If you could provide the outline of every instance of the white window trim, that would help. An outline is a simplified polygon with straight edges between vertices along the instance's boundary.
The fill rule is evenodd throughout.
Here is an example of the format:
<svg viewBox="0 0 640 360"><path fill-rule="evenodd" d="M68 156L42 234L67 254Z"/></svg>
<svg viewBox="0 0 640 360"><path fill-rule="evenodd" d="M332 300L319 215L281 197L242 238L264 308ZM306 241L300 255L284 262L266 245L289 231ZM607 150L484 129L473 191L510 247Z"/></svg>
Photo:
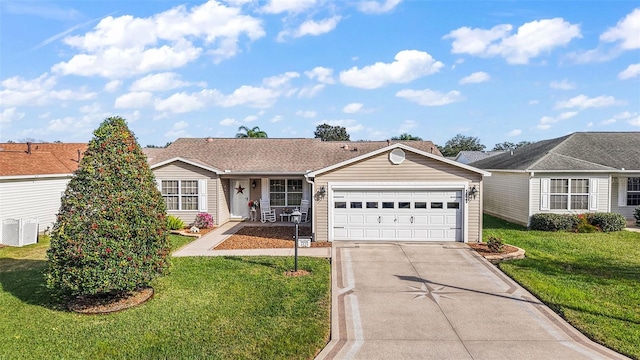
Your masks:
<svg viewBox="0 0 640 360"><path fill-rule="evenodd" d="M588 178L583 178L555 177L553 178L541 178L541 187L540 191L541 197L540 210L561 211L574 211L597 210L598 190L598 179ZM588 180L588 186L589 188L587 193L571 193L571 184L572 180ZM567 208L559 209L551 209L550 198L553 195L558 195L567 196ZM568 187L566 193L552 193L550 188L551 180L568 180ZM571 196L587 196L588 200L588 204L586 209L572 209L571 204Z"/></svg>
<svg viewBox="0 0 640 360"><path fill-rule="evenodd" d="M640 191L630 191L628 190L628 186L629 178L625 178L625 182L624 191L625 189L624 197L623 201L624 201L625 206L630 206L634 207L639 205L629 205L628 201L628 197L629 193L633 193L633 194L637 193L640 194Z"/></svg>
<svg viewBox="0 0 640 360"><path fill-rule="evenodd" d="M291 192L296 194L300 193L302 201L305 197L305 182L303 178L270 178L267 184L267 192L269 196L268 198L271 206L276 208L280 208L296 206L300 206L300 204L287 205L288 203L289 197L288 184L290 180L301 181L301 191ZM270 182L274 180L285 180L285 192L284 190L285 197L284 201L285 205L275 205L271 204L270 198L272 193L270 189ZM282 192L277 192L280 193Z"/></svg>
<svg viewBox="0 0 640 360"><path fill-rule="evenodd" d="M161 194L163 198L163 201L166 196L178 196L178 209L168 209L168 211L190 211L207 212L207 179L156 179L156 183ZM178 194L162 194L162 181L178 181ZM197 210L190 209L188 210L182 209L182 196L194 196L198 198ZM184 195L182 193L182 181L197 181L197 194L193 195L194 194Z"/></svg>

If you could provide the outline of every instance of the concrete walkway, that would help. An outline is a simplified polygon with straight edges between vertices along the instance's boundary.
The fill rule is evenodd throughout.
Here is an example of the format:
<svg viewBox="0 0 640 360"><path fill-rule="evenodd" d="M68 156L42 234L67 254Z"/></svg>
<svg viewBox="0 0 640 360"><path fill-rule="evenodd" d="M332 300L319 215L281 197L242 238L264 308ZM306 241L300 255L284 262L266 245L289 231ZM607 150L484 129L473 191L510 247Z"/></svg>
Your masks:
<svg viewBox="0 0 640 360"><path fill-rule="evenodd" d="M333 246L332 275L332 340L316 359L564 359L625 359L627 358L589 340L529 293L464 244L458 243L380 243L336 242Z"/></svg>
<svg viewBox="0 0 640 360"><path fill-rule="evenodd" d="M256 256L260 255L273 256L294 256L294 248L264 249L230 250L214 250L215 247L244 226L268 226L270 225L241 222L228 222L221 226L192 242L174 252L172 256L180 257L185 256ZM331 246L324 248L298 248L298 256L319 257L331 258ZM272 226L281 225L281 223L276 223Z"/></svg>

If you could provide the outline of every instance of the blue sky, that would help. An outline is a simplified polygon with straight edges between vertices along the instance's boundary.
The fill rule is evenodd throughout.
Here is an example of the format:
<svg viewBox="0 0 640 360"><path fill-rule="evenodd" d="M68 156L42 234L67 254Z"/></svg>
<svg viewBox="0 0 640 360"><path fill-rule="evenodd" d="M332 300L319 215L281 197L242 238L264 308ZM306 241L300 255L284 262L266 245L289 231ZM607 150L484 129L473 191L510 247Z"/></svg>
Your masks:
<svg viewBox="0 0 640 360"><path fill-rule="evenodd" d="M29 140L86 142L103 119L116 114L127 119L141 145L163 145L180 137L234 137L239 126L258 127L272 137L312 137L316 126L323 123L345 126L352 140L383 140L406 132L441 145L458 133L479 138L488 149L501 142L536 141L560 136L576 131L640 131L640 4L636 1L417 1L238 0L199 2L151 1L0 1L0 142Z"/></svg>

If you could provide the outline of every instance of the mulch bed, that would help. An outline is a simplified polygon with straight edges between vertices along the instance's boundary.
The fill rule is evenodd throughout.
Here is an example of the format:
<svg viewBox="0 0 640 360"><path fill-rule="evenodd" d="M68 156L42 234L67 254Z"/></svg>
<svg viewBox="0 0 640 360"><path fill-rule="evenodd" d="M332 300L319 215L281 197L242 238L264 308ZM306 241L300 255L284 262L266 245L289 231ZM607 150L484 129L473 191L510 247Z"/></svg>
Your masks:
<svg viewBox="0 0 640 360"><path fill-rule="evenodd" d="M468 243L469 246L473 249L480 254L484 256L488 255L505 254L513 253L518 251L518 248L508 245L504 245L502 251L497 253L490 250L487 245L486 243Z"/></svg>
<svg viewBox="0 0 640 360"><path fill-rule="evenodd" d="M295 246L294 235L294 228L289 226L274 226L270 227L254 226L245 226L214 248L216 250L258 249L271 248L292 248ZM311 229L308 227L299 227L299 237L307 237L311 235ZM330 247L333 245L329 242L311 242L311 247Z"/></svg>
<svg viewBox="0 0 640 360"><path fill-rule="evenodd" d="M154 293L153 288L149 287L131 293L106 296L79 296L68 301L67 304L67 308L72 311L83 314L105 314L120 311L142 304L151 298Z"/></svg>

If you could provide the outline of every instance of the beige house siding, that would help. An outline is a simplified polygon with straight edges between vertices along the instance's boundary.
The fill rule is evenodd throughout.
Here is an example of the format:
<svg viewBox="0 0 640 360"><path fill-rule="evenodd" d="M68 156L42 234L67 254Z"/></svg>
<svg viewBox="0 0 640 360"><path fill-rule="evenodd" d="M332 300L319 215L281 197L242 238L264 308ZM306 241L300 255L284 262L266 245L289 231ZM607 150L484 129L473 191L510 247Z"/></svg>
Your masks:
<svg viewBox="0 0 640 360"><path fill-rule="evenodd" d="M198 167L178 161L175 161L166 165L153 169L155 175L157 180L194 180L207 179L207 208L206 212L212 215L216 220L216 214L220 214L218 198L219 188L220 188L218 175L214 173ZM168 214L178 217L188 224L194 222L195 218L199 211L168 211ZM220 223L219 218L216 224Z"/></svg>
<svg viewBox="0 0 640 360"><path fill-rule="evenodd" d="M315 179L315 186L313 199L315 227L315 237L317 241L328 241L329 237L328 230L328 189L329 183L336 182L344 183L351 182L355 183L372 182L402 182L445 183L453 182L462 183L467 183L469 187L476 185L480 191L480 196L468 203L468 218L467 227L468 241L479 241L481 237L481 227L482 175L431 158L406 151L406 159L399 165L392 164L388 158L388 152L318 175ZM318 196L318 190L324 186L327 191L324 196Z"/></svg>
<svg viewBox="0 0 640 360"><path fill-rule="evenodd" d="M518 224L527 225L529 220L529 207L527 199L529 198L529 173L512 173L496 171L492 171L492 175L484 180L484 199L483 206L486 213Z"/></svg>
<svg viewBox="0 0 640 360"><path fill-rule="evenodd" d="M609 183L610 179L608 174L571 173L536 173L530 180L530 214L543 213L557 213L561 214L566 213L603 212L611 212L610 201L613 201ZM556 179L596 179L598 183L597 196L597 210L541 210L541 178Z"/></svg>
<svg viewBox="0 0 640 360"><path fill-rule="evenodd" d="M230 217L230 179L219 179L218 184L218 193L217 191L219 201L218 202L219 205L218 210L218 224L223 224L229 221Z"/></svg>
<svg viewBox="0 0 640 360"><path fill-rule="evenodd" d="M623 206L619 205L619 187L621 186L619 178L613 178L614 180L612 184L611 204L612 210L610 211L623 215L626 219L630 220L634 219L634 211L637 206ZM640 177L640 174L633 174L626 177ZM626 199L624 202L626 203Z"/></svg>

